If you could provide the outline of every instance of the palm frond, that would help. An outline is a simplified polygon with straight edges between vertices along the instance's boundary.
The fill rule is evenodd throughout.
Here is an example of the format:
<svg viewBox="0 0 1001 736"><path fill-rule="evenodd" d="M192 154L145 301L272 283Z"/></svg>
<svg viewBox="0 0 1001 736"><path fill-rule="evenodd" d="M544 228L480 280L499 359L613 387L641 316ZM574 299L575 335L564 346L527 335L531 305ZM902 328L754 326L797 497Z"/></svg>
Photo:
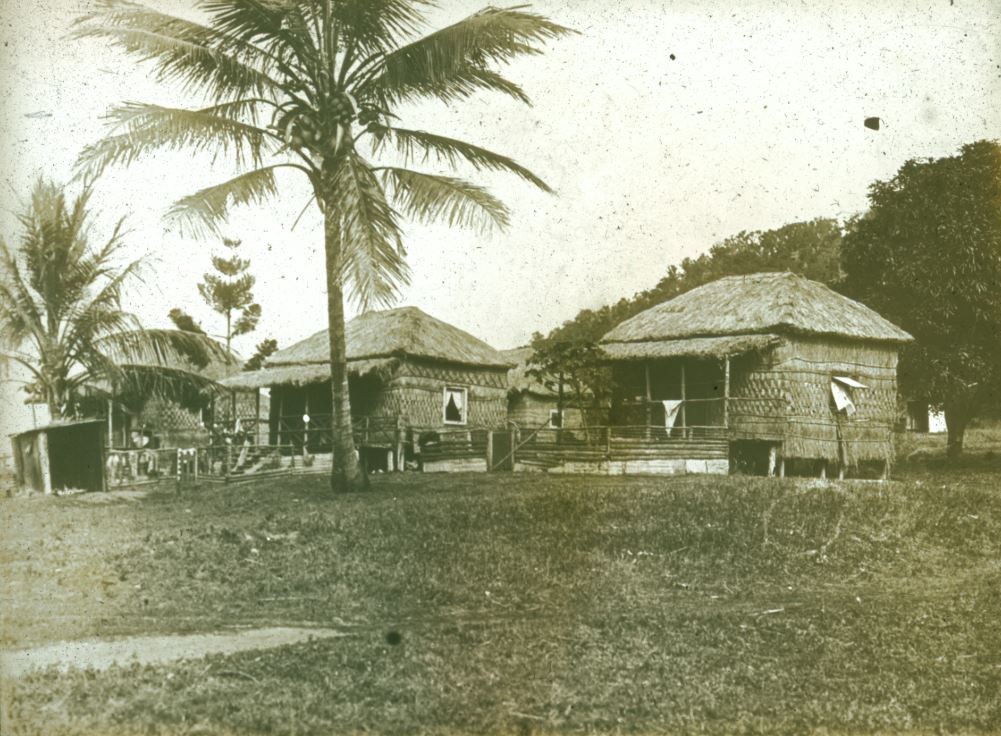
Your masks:
<svg viewBox="0 0 1001 736"><path fill-rule="evenodd" d="M103 336L93 342L93 347L117 365L139 365L190 370L212 363L230 364L234 359L216 341L202 334L173 329L137 329L117 332Z"/></svg>
<svg viewBox="0 0 1001 736"><path fill-rule="evenodd" d="M111 110L107 116L114 126L124 128L125 132L105 138L84 148L77 160L77 169L88 177L98 176L105 168L114 165L129 165L145 154L162 149L175 150L214 151L221 150L226 155L232 154L237 165L241 167L248 165L259 166L265 153L274 152L280 140L268 130L234 119L254 106L251 101L242 100L199 109L172 108L140 103L126 103Z"/></svg>
<svg viewBox="0 0 1001 736"><path fill-rule="evenodd" d="M121 310L121 295L125 282L136 276L142 264L142 259L137 259L110 276L90 299L81 299L64 321L61 341L67 350L72 352L81 344L86 344L104 334L140 329L139 320ZM90 284L96 283L96 277Z"/></svg>
<svg viewBox="0 0 1001 736"><path fill-rule="evenodd" d="M344 36L355 42L363 56L397 47L402 40L413 35L421 28L425 19L421 7L433 7L434 3L424 0L343 0L331 4L332 17Z"/></svg>
<svg viewBox="0 0 1001 736"><path fill-rule="evenodd" d="M304 3L291 0L203 0L200 7L210 15L213 29L228 36L267 50L276 60L283 73L290 74L293 66L289 62L295 60L301 69L318 69L319 40L312 37L304 11L315 3Z"/></svg>
<svg viewBox="0 0 1001 736"><path fill-rule="evenodd" d="M445 103L451 103L466 100L483 91L499 92L527 105L531 105L531 100L525 91L516 83L491 70L474 66L464 68L457 68L446 76L427 77L416 71L405 81L401 80L390 89L377 80L359 85L357 96L361 99L370 101L374 99L379 105L386 106L432 98Z"/></svg>
<svg viewBox="0 0 1001 736"><path fill-rule="evenodd" d="M393 200L405 214L421 222L430 223L445 221L449 226L461 226L483 231L493 225L503 229L509 225L510 211L502 202L481 187L458 178L428 174L395 167L380 168L384 183Z"/></svg>
<svg viewBox="0 0 1001 736"><path fill-rule="evenodd" d="M103 0L98 8L78 18L73 35L78 38L98 38L111 41L129 53L155 63L159 80L178 82L191 91L203 91L218 99L266 94L278 88L278 82L267 73L275 61L266 51L214 28L154 10L139 4L122 0Z"/></svg>
<svg viewBox="0 0 1001 736"><path fill-rule="evenodd" d="M340 262L334 265L341 283L347 287L349 295L365 310L376 304L389 305L397 298L400 285L408 283L409 274L396 215L386 200L385 192L368 164L353 151L347 154L333 176L329 205L336 213L341 245Z"/></svg>
<svg viewBox="0 0 1001 736"><path fill-rule="evenodd" d="M199 6L212 17L212 27L231 37L250 43L265 42L281 36L285 27L287 15L292 8L293 3L270 0L204 0Z"/></svg>
<svg viewBox="0 0 1001 736"><path fill-rule="evenodd" d="M489 63L506 63L520 56L542 53L539 45L573 31L541 16L524 10L522 6L507 8L489 7L457 23L396 49L384 56L375 73L359 84L360 95L372 94L390 103L398 103L420 97L431 96L447 100L466 96L479 89L494 89L526 99L520 89L487 68Z"/></svg>
<svg viewBox="0 0 1001 736"><path fill-rule="evenodd" d="M0 318L0 334L6 342L14 347L18 347L26 340L33 336L38 341L44 339L46 332L46 321L45 316L30 288L14 255L0 239Z"/></svg>
<svg viewBox="0 0 1001 736"><path fill-rule="evenodd" d="M278 193L273 170L284 165L275 165L253 170L216 185L198 191L175 202L166 215L167 221L176 224L181 232L191 232L201 235L208 233L220 235L219 226L226 218L232 207L252 203L262 203Z"/></svg>
<svg viewBox="0 0 1001 736"><path fill-rule="evenodd" d="M115 387L115 394L120 399L134 396L138 403L147 401L151 398L171 400L188 409L198 409L208 404L212 394L222 394L226 391L217 381L192 371L170 368L135 365L124 365L119 367L119 374Z"/></svg>
<svg viewBox="0 0 1001 736"><path fill-rule="evenodd" d="M475 145L458 140L426 132L378 125L371 125L370 130L374 138L377 152L390 138L407 161L427 161L431 154L453 166L460 160L467 161L479 170L507 171L549 193L554 192L542 179L510 158Z"/></svg>

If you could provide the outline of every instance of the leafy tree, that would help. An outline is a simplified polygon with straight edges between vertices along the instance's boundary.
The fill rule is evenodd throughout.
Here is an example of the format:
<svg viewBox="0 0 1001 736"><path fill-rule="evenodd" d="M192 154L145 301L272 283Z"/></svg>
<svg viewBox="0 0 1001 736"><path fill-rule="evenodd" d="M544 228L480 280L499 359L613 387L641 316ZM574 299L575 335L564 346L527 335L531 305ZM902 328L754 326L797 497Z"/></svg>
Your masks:
<svg viewBox="0 0 1001 736"><path fill-rule="evenodd" d="M525 91L491 67L539 52L541 44L567 33L567 29L522 8L487 8L450 26L411 41L424 24L423 0L201 0L206 23L179 18L130 2L107 0L96 10L80 18L78 36L108 39L141 59L154 61L161 79L180 82L210 98L210 105L195 110L127 102L109 114L124 130L86 148L79 161L84 172L95 173L112 164L127 164L156 149L182 148L231 154L238 166L251 168L232 179L178 200L170 214L185 226L216 229L233 205L258 204L278 194L277 171L294 171L306 175L324 223L335 457L331 481L335 491L365 486L353 443L346 368L344 294L355 298L362 308L393 301L407 277L399 216L470 226L507 226L510 211L484 188L455 177L421 172L395 165L373 165L370 158L391 147L404 162L468 163L478 170L505 171L550 192L540 178L510 158L453 138L399 126L396 113L406 104L431 98L453 106L480 92L493 90L527 103Z"/></svg>
<svg viewBox="0 0 1001 736"><path fill-rule="evenodd" d="M811 221L789 224L773 230L749 232L743 231L712 246L709 251L695 258L686 258L678 265L672 265L657 285L651 289L595 310L582 310L573 319L556 328L543 338L535 335L532 344L536 351L532 362L545 366L554 375L562 369L565 375L579 376L590 394L596 398L609 395L611 388L611 372L598 368L599 353L596 344L613 327L640 312L692 289L725 276L768 271L789 271L835 286L840 279L839 257L842 234L839 224L835 220L819 218Z"/></svg>
<svg viewBox="0 0 1001 736"><path fill-rule="evenodd" d="M876 181L869 189L870 211L852 223L841 250L846 293L864 302L911 333L917 340L903 350L899 370L902 392L944 408L948 432L948 453L952 458L961 455L965 430L974 415L998 404L1001 379L1001 144L985 140L963 146L957 156L907 161L890 181Z"/></svg>
<svg viewBox="0 0 1001 736"><path fill-rule="evenodd" d="M547 336L535 332L530 343L534 352L529 362L534 366L528 372L550 390L556 391L558 396L559 426L563 427L563 412L567 406L565 394L568 389L576 406L581 412L587 430L587 413L584 408L590 403L596 409L607 396L611 386L610 371L600 363L600 351L594 340L576 338L572 333L576 325L570 322L562 331L557 330Z"/></svg>
<svg viewBox="0 0 1001 736"><path fill-rule="evenodd" d="M176 356L192 356L206 362L216 352L214 344L199 335L180 331L144 329L137 318L121 308L122 289L138 274L139 259L118 267L114 261L122 248L121 220L101 247L94 248L89 241L89 186L71 202L57 185L40 180L35 186L28 207L19 218L23 231L15 248L0 237L0 340L5 358L26 367L32 376L30 391L47 405L54 421L70 414L85 390L103 382L115 385L153 380L166 395L171 388L205 384L197 375L177 370Z"/></svg>
<svg viewBox="0 0 1001 736"><path fill-rule="evenodd" d="M243 369L249 371L258 370L263 367L265 360L278 349L278 342L274 339L269 338L258 343L254 355L244 364Z"/></svg>
<svg viewBox="0 0 1001 736"><path fill-rule="evenodd" d="M169 320L180 330L201 334L206 334L204 330L196 320L180 308L172 308L168 314Z"/></svg>

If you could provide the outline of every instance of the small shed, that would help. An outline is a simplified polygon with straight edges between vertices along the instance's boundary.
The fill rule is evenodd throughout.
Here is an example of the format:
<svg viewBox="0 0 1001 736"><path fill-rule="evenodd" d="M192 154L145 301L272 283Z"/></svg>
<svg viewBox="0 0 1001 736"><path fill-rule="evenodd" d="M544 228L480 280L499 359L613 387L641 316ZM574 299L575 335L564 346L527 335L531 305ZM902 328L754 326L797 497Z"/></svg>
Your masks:
<svg viewBox="0 0 1001 736"><path fill-rule="evenodd" d="M535 367L530 361L534 351L529 345L499 352L514 366L508 371L508 420L523 430L534 430L540 428L557 429L561 428L574 429L584 426L587 417L568 387L564 390L562 418L562 426L560 422L560 398L558 389L544 382L529 372Z"/></svg>
<svg viewBox="0 0 1001 736"><path fill-rule="evenodd" d="M21 487L45 493L67 489L77 489L87 491L105 491L104 432L104 423L100 420L57 422L13 435L11 441L15 463L17 484Z"/></svg>
<svg viewBox="0 0 1001 736"><path fill-rule="evenodd" d="M795 460L824 475L829 465L840 473L863 462L892 463L893 431L898 419L897 372L898 352L912 337L867 307L821 284L790 273L760 273L720 279L653 307L618 325L601 342L614 367L616 391L612 423L662 428L668 439L706 438L726 443L731 470L743 463L768 473L784 471L787 460Z"/></svg>

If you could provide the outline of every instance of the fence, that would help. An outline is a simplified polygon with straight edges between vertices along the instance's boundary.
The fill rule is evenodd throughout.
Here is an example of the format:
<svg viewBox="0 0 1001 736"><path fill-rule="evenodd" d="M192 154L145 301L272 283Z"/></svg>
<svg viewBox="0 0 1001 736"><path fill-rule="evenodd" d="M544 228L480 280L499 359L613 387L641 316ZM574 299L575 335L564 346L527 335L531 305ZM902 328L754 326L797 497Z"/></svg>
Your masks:
<svg viewBox="0 0 1001 736"><path fill-rule="evenodd" d="M289 447L292 452L301 452L304 446L311 453L323 453L332 451L332 415L327 414L309 415L309 422L305 422L303 416L283 416L265 433L270 444ZM402 442L405 429L404 418L397 416L385 417L357 417L352 419L353 437L357 447L370 447L395 448Z"/></svg>
<svg viewBox="0 0 1001 736"><path fill-rule="evenodd" d="M551 470L563 467L571 467L584 472L617 464L621 472L725 472L722 467L729 462L729 444L724 426L707 426L674 428L657 425L635 425L631 426L603 426L568 430L541 428L525 435L515 432L512 462L516 469L534 468ZM493 462L493 467L499 467L502 457Z"/></svg>
<svg viewBox="0 0 1001 736"><path fill-rule="evenodd" d="M426 472L438 472L468 470L487 470L492 431L484 428L471 428L466 430L426 431L420 434L419 448L421 468Z"/></svg>

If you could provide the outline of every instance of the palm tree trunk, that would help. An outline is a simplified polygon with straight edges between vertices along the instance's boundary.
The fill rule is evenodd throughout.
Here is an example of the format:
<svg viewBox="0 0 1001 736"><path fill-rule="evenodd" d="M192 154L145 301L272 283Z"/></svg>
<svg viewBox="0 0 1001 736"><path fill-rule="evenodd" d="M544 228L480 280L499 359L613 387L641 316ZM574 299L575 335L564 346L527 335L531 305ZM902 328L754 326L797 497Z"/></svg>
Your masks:
<svg viewBox="0 0 1001 736"><path fill-rule="evenodd" d="M341 248L339 228L336 214L329 204L324 209L325 243L329 345L331 370L331 384L333 417L331 423L333 460L332 464L331 487L334 492L346 492L368 489L368 479L361 466L354 443L349 396L345 331L344 299L338 269Z"/></svg>

